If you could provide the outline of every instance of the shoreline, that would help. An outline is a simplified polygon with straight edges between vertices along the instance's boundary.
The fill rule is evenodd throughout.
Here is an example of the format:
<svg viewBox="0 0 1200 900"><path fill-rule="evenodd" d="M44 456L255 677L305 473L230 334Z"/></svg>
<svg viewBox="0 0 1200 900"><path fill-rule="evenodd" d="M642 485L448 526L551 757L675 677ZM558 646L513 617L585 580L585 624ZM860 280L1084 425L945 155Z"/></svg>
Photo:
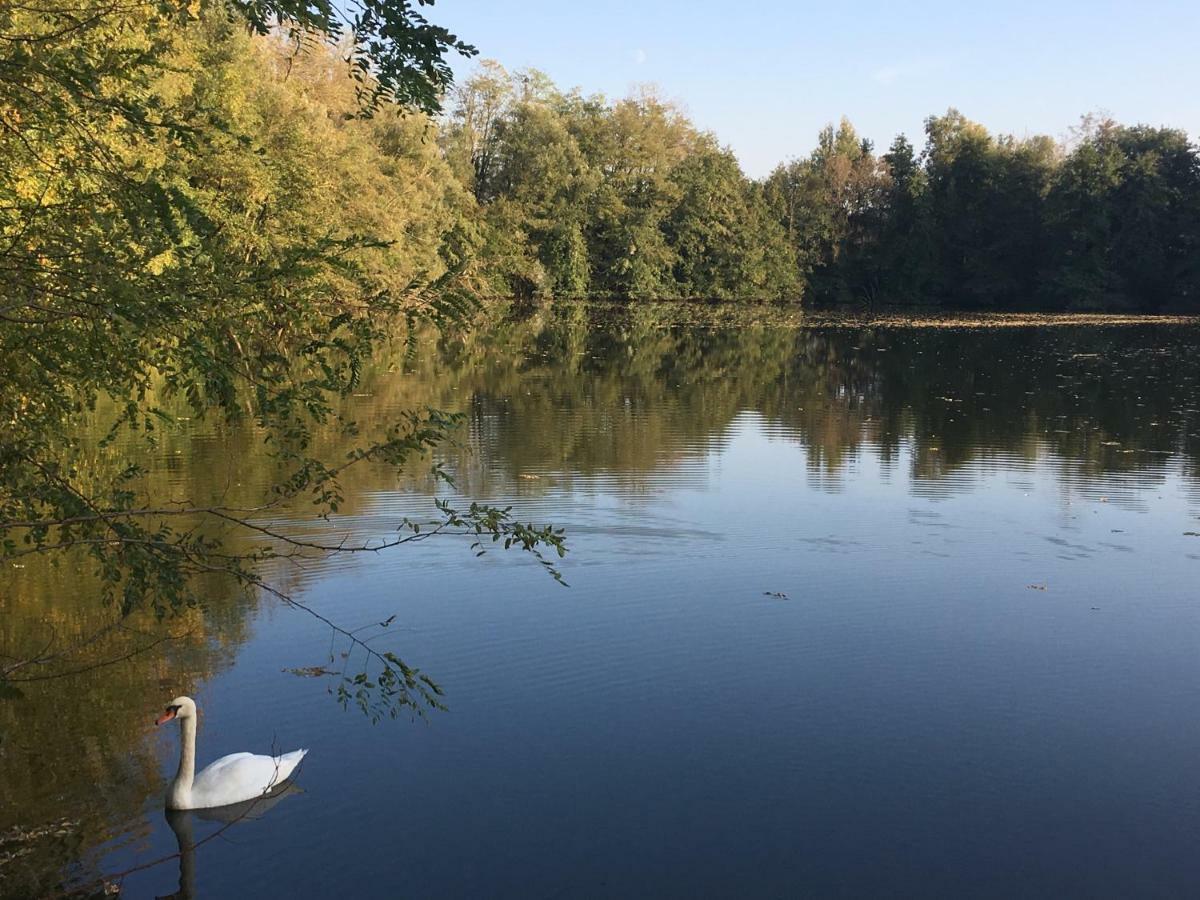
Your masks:
<svg viewBox="0 0 1200 900"><path fill-rule="evenodd" d="M798 305L737 301L572 299L568 300L523 301L510 298L493 297L481 299L480 312L507 306L513 309L526 309L531 315L575 308L605 314L664 319L662 325L768 325L802 327L891 328L967 328L972 329L1017 328L1172 326L1200 326L1200 314L1069 311L972 311L914 307L906 310L868 311L825 309L806 309Z"/></svg>

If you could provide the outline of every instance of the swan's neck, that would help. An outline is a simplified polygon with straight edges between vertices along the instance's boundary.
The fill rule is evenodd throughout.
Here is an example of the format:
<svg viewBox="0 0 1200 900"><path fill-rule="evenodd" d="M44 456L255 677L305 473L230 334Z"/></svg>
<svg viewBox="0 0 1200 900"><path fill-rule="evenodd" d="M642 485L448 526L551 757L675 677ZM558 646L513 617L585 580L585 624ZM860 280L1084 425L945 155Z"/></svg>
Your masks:
<svg viewBox="0 0 1200 900"><path fill-rule="evenodd" d="M195 769L196 719L190 716L179 720L180 726L181 747L179 768L168 792L167 807L173 809L189 809Z"/></svg>

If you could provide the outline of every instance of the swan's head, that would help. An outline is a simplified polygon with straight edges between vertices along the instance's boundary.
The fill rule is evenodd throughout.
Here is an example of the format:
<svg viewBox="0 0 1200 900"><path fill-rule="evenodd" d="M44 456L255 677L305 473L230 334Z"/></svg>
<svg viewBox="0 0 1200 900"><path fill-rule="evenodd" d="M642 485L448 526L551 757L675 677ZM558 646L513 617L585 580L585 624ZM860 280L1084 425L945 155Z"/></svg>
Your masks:
<svg viewBox="0 0 1200 900"><path fill-rule="evenodd" d="M194 718L196 714L196 706L193 700L186 696L179 696L168 703L163 714L157 718L155 724L159 725L176 718L181 719Z"/></svg>

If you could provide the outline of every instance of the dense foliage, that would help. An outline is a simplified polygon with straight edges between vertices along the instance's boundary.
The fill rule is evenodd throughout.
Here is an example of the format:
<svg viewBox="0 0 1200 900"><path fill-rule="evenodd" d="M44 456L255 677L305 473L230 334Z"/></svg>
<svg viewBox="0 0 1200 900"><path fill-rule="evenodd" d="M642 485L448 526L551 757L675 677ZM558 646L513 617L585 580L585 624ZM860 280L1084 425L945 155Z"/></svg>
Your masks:
<svg viewBox="0 0 1200 900"><path fill-rule="evenodd" d="M96 571L116 621L147 605L160 613L198 602L197 577L217 574L265 591L257 563L280 554L318 554L332 549L308 546L260 522L272 510L303 503L320 515L337 511L347 470L376 462L399 465L431 448L455 425L452 418L431 410L399 411L388 426L369 434L337 410L338 397L354 390L364 361L416 317L451 325L468 306L460 234L475 202L450 174L425 118L387 100L401 85L362 87L361 50L354 42L330 46L326 34L252 36L266 10L296 30L310 24L302 7L288 20L290 4L78 2L0 5L0 383L0 558L68 554L72 565ZM206 496L180 496L152 489L143 467L112 451L114 441L136 439L148 454L177 420L204 416L253 422L279 464L272 492L232 509L215 488ZM515 522L505 510L441 508L431 530L466 531L531 550L563 547L556 533ZM78 648L54 639L46 647L0 649L0 688L62 668ZM401 701L433 695L416 674L376 653L377 686ZM428 51L409 44L394 51L426 57L430 68L409 69L406 83L441 89L440 45ZM107 418L108 437L98 443L81 438L80 420L99 411ZM231 553L218 538L233 527L259 536L251 551ZM317 429L336 431L343 440L334 451L313 449ZM428 535L402 522L398 543ZM384 72L391 50L367 47Z"/></svg>
<svg viewBox="0 0 1200 900"><path fill-rule="evenodd" d="M442 138L447 160L475 197L480 263L490 291L517 296L795 300L819 304L901 304L968 309L1200 309L1200 163L1195 145L1181 131L1086 119L1067 145L1044 137L995 137L954 110L927 120L925 149L920 152L902 135L881 155L846 121L823 129L811 154L781 165L760 183L745 177L732 154L651 92L616 102L559 91L539 72L510 74L495 63L487 63L459 89Z"/></svg>
<svg viewBox="0 0 1200 900"><path fill-rule="evenodd" d="M676 297L776 299L798 296L797 273L783 229L768 206L761 187L745 178L734 156L709 134L698 131L677 109L648 92L617 102L558 91L541 73L527 72L512 76L491 62L460 89L443 138L447 160L477 199L483 271L493 292L521 296L649 298Z"/></svg>
<svg viewBox="0 0 1200 900"><path fill-rule="evenodd" d="M188 9L134 4L81 20L77 13L7 11L3 33L19 35L0 69L0 106L6 126L0 136L0 228L5 289L0 325L2 361L0 471L0 523L72 520L53 543L91 542L106 566L112 563L105 537L128 537L113 577L128 607L146 592L174 597L178 583L148 584L128 573L159 577L167 534L110 514L135 504L128 483L137 471L102 473L72 444L70 422L104 395L127 400L119 423L152 434L162 409L148 398L153 388L186 396L197 416L217 409L234 418L251 414L294 465L289 487L330 501L337 493L334 470L305 453L308 421L329 415L329 397L352 386L361 360L382 334L387 315L419 305L425 288L447 271L443 236L456 216L449 180L427 177L442 163L422 137L422 124L393 112L367 121L349 116L357 99L349 78L331 78L332 56L309 54L290 60L272 45L252 43L243 24L223 10L196 19ZM22 536L42 543L47 533L37 525Z"/></svg>
<svg viewBox="0 0 1200 900"><path fill-rule="evenodd" d="M818 303L934 304L957 309L1200 309L1200 159L1186 134L1175 129L1121 126L1109 120L1086 119L1066 147L1044 136L1020 140L992 135L954 110L926 121L926 147L920 156L902 135L879 157L846 121L822 133L818 149L808 158L777 168L766 181L768 196L787 227L807 282L807 297Z"/></svg>

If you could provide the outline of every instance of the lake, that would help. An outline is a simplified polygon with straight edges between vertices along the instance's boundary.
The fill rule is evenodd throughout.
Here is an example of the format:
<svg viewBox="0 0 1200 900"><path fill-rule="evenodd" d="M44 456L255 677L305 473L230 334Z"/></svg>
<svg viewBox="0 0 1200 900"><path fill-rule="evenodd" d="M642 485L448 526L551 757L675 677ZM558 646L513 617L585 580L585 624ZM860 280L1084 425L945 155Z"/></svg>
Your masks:
<svg viewBox="0 0 1200 900"><path fill-rule="evenodd" d="M0 699L0 893L16 896L126 871L123 896L243 897L1184 896L1200 890L1200 325L1057 320L867 323L758 314L679 317L655 307L625 313L587 307L493 316L472 335L423 340L414 358L380 360L348 407L368 425L419 403L465 412L466 424L438 458L457 481L454 491L417 471L364 470L349 481L342 513L325 523L296 510L269 520L324 537L386 537L403 517L429 516L434 496L480 498L567 529L564 589L521 552L474 554L458 537L269 572L316 611L354 629L396 617L375 641L438 681L447 710L378 721L338 704L316 668L330 663L330 632L308 615L213 584L211 605L160 625L178 636L115 665L28 687L24 699ZM225 824L200 814L164 817L161 797L178 761L178 728L151 724L168 699L189 691L201 707L198 765L231 751L310 748L293 791L177 860L178 841L200 841ZM142 463L170 495L253 503L276 470L252 432L184 421ZM49 628L63 635L97 618L90 571L31 563L4 573L0 647L35 646Z"/></svg>

